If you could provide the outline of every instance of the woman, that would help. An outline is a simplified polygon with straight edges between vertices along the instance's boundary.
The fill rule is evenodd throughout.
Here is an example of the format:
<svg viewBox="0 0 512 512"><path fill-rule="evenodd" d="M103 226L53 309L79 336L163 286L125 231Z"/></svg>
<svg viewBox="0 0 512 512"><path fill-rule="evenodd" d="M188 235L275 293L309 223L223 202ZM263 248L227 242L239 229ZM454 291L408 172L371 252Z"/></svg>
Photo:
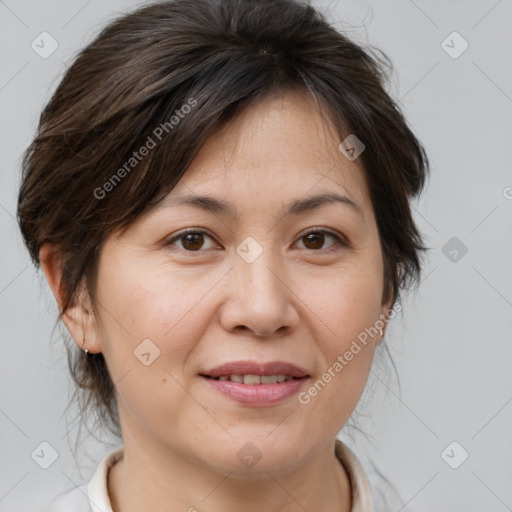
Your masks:
<svg viewBox="0 0 512 512"><path fill-rule="evenodd" d="M71 369L84 409L95 411L118 435L123 445L103 458L90 482L59 497L48 510L121 512L140 511L374 511L369 483L354 453L336 437L351 415L366 383L375 351L399 305L400 290L419 277L422 242L408 204L423 188L429 166L425 152L384 87L384 61L337 32L311 7L289 0L177 0L146 6L111 23L74 61L42 114L37 135L25 154L18 209L20 227L34 263L41 266L57 301L61 318L80 350L73 354Z"/></svg>

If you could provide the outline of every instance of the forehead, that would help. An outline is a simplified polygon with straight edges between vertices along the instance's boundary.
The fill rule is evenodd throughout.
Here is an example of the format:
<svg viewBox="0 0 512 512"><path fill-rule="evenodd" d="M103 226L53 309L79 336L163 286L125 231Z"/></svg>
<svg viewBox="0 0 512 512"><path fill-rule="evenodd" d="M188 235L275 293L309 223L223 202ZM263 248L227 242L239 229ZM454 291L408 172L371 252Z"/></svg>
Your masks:
<svg viewBox="0 0 512 512"><path fill-rule="evenodd" d="M289 91L256 99L247 106L209 138L170 195L182 195L193 192L215 191L224 194L228 193L248 195L268 199L275 195L280 196L284 194L301 195L314 188L321 187L322 191L342 192L356 202L363 205L369 200L364 172L358 161L350 161L337 149L341 141L334 126L328 118L322 119L309 93L300 91Z"/></svg>

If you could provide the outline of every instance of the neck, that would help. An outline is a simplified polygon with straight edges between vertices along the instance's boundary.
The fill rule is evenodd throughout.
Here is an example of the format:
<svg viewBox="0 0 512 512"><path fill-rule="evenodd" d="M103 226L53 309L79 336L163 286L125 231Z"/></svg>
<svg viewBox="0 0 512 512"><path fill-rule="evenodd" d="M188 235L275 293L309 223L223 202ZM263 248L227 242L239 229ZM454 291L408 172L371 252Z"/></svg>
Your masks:
<svg viewBox="0 0 512 512"><path fill-rule="evenodd" d="M192 512L212 512L221 510L225 512L258 512L262 510L286 512L302 512L309 509L318 512L350 512L351 506L350 483L346 472L334 453L334 444L310 460L305 467L300 467L289 473L277 476L267 472L266 476L257 479L235 478L213 471L208 467L196 465L169 452L141 450L139 444L125 441L124 456L111 469L108 476L108 491L114 512L140 512L154 510L165 512L185 511Z"/></svg>

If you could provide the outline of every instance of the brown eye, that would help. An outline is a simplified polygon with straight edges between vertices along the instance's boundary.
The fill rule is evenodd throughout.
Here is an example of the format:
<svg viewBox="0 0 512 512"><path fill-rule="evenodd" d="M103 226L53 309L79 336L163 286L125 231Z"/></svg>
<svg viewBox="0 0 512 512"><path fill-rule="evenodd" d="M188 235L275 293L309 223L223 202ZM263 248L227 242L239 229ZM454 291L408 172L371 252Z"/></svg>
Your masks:
<svg viewBox="0 0 512 512"><path fill-rule="evenodd" d="M305 241L306 239L305 246L309 249L321 249L324 243L324 241L325 237L323 233L311 233L309 234L304 236Z"/></svg>
<svg viewBox="0 0 512 512"><path fill-rule="evenodd" d="M204 242L204 236L200 233L195 234L187 234L182 236L183 244L182 244L185 249L194 251L200 249Z"/></svg>
<svg viewBox="0 0 512 512"><path fill-rule="evenodd" d="M175 242L180 241L181 243L181 247L177 246L187 252L202 252L201 249L204 249L205 241L208 239L212 240L212 237L207 233L203 231L199 230L190 229L174 237L165 244L168 245L175 245Z"/></svg>
<svg viewBox="0 0 512 512"><path fill-rule="evenodd" d="M334 245L343 246L345 245L341 238L335 234L325 230L313 230L302 236L300 240L304 240L304 244L306 249L314 250L316 251L320 250L324 250ZM327 247L322 247L326 241L326 237L328 239L330 238L335 240L335 243L330 245L326 248Z"/></svg>

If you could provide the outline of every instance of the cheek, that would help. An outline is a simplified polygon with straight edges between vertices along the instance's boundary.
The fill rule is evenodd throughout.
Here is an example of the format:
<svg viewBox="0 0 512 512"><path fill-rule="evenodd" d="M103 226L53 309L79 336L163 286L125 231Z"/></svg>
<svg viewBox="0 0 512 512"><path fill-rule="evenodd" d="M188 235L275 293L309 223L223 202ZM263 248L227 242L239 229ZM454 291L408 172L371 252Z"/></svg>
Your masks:
<svg viewBox="0 0 512 512"><path fill-rule="evenodd" d="M148 258L140 258L130 262L129 258L110 263L111 272L104 272L105 278L100 283L98 295L106 312L105 318L111 325L113 320L118 324L124 337L129 337L132 346L146 338L152 339L162 351L167 350L170 338L175 338L174 333L189 329L195 324L190 319L200 307L200 303L215 283L214 276L206 277L190 276Z"/></svg>
<svg viewBox="0 0 512 512"><path fill-rule="evenodd" d="M181 389L178 382L183 383L189 354L193 351L208 320L202 307L206 292L212 288L211 279L197 280L205 286L190 286L190 279L167 271L163 272L156 266L147 265L139 269L126 258L110 271L103 274L98 286L97 294L101 307L101 321L100 336L104 354L114 383L119 382L120 397L142 406L161 399L168 403L174 401L176 406L180 400Z"/></svg>
<svg viewBox="0 0 512 512"><path fill-rule="evenodd" d="M98 286L98 297L103 307L101 335L104 355L115 387L116 397L122 408L131 416L144 419L147 428L156 429L160 426L170 425L194 403L183 388L188 386L185 377L189 355L194 349L204 327L204 311L199 306L205 292L198 287L190 287L183 277L165 275L158 272L143 272L121 266Z"/></svg>
<svg viewBox="0 0 512 512"><path fill-rule="evenodd" d="M336 424L344 424L356 406L367 380L373 358L376 343L379 339L378 330L375 326L381 312L382 278L379 265L367 261L356 265L342 269L331 279L322 281L322 289L309 294L308 305L318 319L315 337L316 343L322 355L322 364L318 375L301 403L308 403L307 407L311 407L327 412Z"/></svg>
<svg viewBox="0 0 512 512"><path fill-rule="evenodd" d="M313 312L323 320L323 327L325 334L317 339L326 341L325 348L331 353L339 353L349 348L352 340L367 329L373 326L378 319L381 311L381 300L383 283L381 266L373 261L364 260L347 266L332 274L329 279L322 279L320 288L316 288L316 293L308 292L308 304Z"/></svg>

